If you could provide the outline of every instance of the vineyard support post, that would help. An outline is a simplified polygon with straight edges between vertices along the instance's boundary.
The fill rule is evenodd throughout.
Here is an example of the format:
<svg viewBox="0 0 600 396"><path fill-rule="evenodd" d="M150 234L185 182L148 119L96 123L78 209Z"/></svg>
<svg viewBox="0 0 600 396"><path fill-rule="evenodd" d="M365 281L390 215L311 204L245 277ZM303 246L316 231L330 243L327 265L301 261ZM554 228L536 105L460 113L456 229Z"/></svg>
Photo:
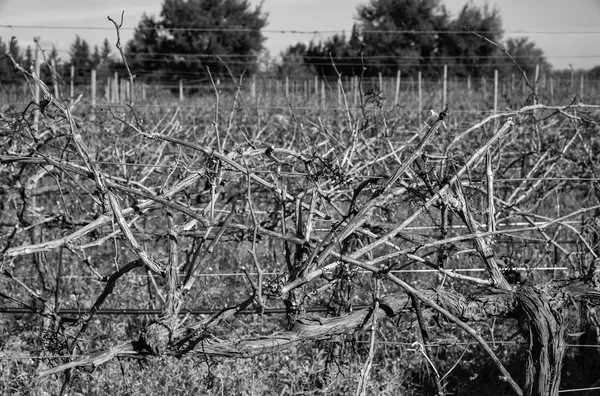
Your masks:
<svg viewBox="0 0 600 396"><path fill-rule="evenodd" d="M498 71L496 68L494 71L494 114L497 114L498 106Z"/></svg>
<svg viewBox="0 0 600 396"><path fill-rule="evenodd" d="M35 64L35 72L39 77L41 72L39 57L39 45L36 44L39 38L35 38L36 45L34 58ZM40 105L40 89L39 85L35 84L35 92L34 90L36 104ZM34 114L34 129L37 130L38 128L39 117L39 113L37 110Z"/></svg>
<svg viewBox="0 0 600 396"><path fill-rule="evenodd" d="M423 110L422 103L422 74L420 70L418 73L418 110L419 124L421 124L422 120L422 108Z"/></svg>
<svg viewBox="0 0 600 396"><path fill-rule="evenodd" d="M73 65L71 65L70 72L70 97L72 102L74 99L75 94L74 85L75 70L75 66Z"/></svg>
<svg viewBox="0 0 600 396"><path fill-rule="evenodd" d="M444 108L448 102L447 101L447 76L448 70L447 65L444 65L443 72L443 85L442 102L440 108Z"/></svg>
<svg viewBox="0 0 600 396"><path fill-rule="evenodd" d="M91 72L91 104L92 108L95 108L96 106L97 83L97 73L96 69L92 69Z"/></svg>
<svg viewBox="0 0 600 396"><path fill-rule="evenodd" d="M401 81L401 70L399 69L397 70L396 83L395 98L394 102L394 106L398 106L399 102L399 98Z"/></svg>

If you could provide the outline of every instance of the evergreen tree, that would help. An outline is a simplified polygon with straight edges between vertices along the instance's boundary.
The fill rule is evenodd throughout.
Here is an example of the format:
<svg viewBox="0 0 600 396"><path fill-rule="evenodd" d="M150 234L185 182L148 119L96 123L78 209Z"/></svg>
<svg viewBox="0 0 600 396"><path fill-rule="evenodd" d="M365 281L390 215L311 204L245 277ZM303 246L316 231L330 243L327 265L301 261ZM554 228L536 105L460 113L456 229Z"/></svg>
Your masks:
<svg viewBox="0 0 600 396"><path fill-rule="evenodd" d="M128 43L127 50L135 74L148 74L163 79L198 78L195 76L206 76L206 66L215 75L226 74L226 66L237 76L245 70L252 71L255 67L258 54L263 48L264 38L260 30L267 24L266 15L262 13L260 6L252 10L248 0L165 0L158 20L144 15L135 31L133 40Z"/></svg>
<svg viewBox="0 0 600 396"><path fill-rule="evenodd" d="M111 45L109 41L105 38L102 44L102 46L100 51L100 55L101 63L103 64L107 64L110 62L111 58Z"/></svg>
<svg viewBox="0 0 600 396"><path fill-rule="evenodd" d="M366 75L376 75L379 71L385 75L395 75L399 68L406 72L419 69L425 72L439 52L439 43L437 31L445 30L448 24L448 13L438 0L372 0L366 5L358 6L358 23L365 46L366 64Z"/></svg>
<svg viewBox="0 0 600 396"><path fill-rule="evenodd" d="M102 60L100 52L98 45L95 45L94 48L94 52L92 53L90 61L92 68L96 68L101 64Z"/></svg>
<svg viewBox="0 0 600 396"><path fill-rule="evenodd" d="M535 76L535 70L538 65L540 69L540 73L544 72L548 72L551 70L551 66L547 60L542 49L536 47L535 43L531 42L527 37L521 37L517 38L511 38L507 40L505 49L526 73L529 79L533 80ZM512 62L506 57L505 65L502 70L506 73L510 73L515 71L515 68Z"/></svg>
<svg viewBox="0 0 600 396"><path fill-rule="evenodd" d="M75 84L81 84L86 83L89 78L90 71L92 67L92 60L90 54L90 47L86 40L82 39L77 35L74 42L71 45L69 52L70 60L69 66L75 66Z"/></svg>
<svg viewBox="0 0 600 396"><path fill-rule="evenodd" d="M452 74L461 77L471 76L476 77L493 74L494 68L498 68L498 59L502 55L498 48L481 38L468 31L470 30L500 45L503 36L502 22L499 10L485 5L482 9L468 2L462 9L456 19L452 20L448 27L449 33L440 34L440 52L442 56L441 61L452 69Z"/></svg>
<svg viewBox="0 0 600 396"><path fill-rule="evenodd" d="M34 60L32 49L30 45L29 44L26 48L22 62L24 62L24 67L29 70L29 69L32 65Z"/></svg>
<svg viewBox="0 0 600 396"><path fill-rule="evenodd" d="M21 77L13 71L12 65L9 59L3 54L9 53L13 56L16 62L23 65L23 55L20 50L17 40L5 41L4 42L0 36L0 84L9 84L22 82Z"/></svg>

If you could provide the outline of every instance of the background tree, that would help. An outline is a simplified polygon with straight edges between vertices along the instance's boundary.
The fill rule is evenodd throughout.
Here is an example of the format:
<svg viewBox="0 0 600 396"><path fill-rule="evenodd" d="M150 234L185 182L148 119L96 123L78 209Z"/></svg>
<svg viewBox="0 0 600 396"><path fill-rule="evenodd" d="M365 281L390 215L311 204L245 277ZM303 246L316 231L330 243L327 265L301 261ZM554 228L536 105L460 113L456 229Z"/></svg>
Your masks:
<svg viewBox="0 0 600 396"><path fill-rule="evenodd" d="M135 31L133 40L129 42L127 51L137 74L153 75L163 80L173 80L206 74L206 66L216 75L225 74L227 66L237 76L245 70L255 71L257 56L263 48L264 38L260 30L267 24L267 16L262 13L260 5L252 10L248 0L165 0L159 20L144 15Z"/></svg>
<svg viewBox="0 0 600 396"><path fill-rule="evenodd" d="M67 67L74 66L75 68L75 84L84 84L89 78L90 71L93 66L91 56L89 43L78 35L76 35L75 41L71 44L69 52L70 61ZM64 75L69 75L70 71L65 70L66 74Z"/></svg>
<svg viewBox="0 0 600 396"><path fill-rule="evenodd" d="M544 54L544 51L536 46L528 37L520 37L518 38L509 38L506 43L505 48L510 55L516 60L519 65L527 74L529 78L534 79L536 66L540 66L540 72L548 72L552 69ZM514 66L511 61L503 68L505 73L514 72Z"/></svg>
<svg viewBox="0 0 600 396"><path fill-rule="evenodd" d="M32 63L34 59L33 53L32 49L30 45L28 45L25 50L22 60L27 68L31 67Z"/></svg>
<svg viewBox="0 0 600 396"><path fill-rule="evenodd" d="M438 77L443 64L448 64L450 74L460 77L492 75L495 69L504 70L513 66L510 60L495 46L467 31L471 30L498 44L503 45L502 19L499 9L486 5L480 8L468 2L455 18L451 17L440 0L373 0L357 8L357 22L349 37L337 34L322 41L310 43L301 48L296 45L288 48L284 53L284 58L302 53L303 62L321 75L335 76L335 71L331 64L330 53L338 69L343 75L356 75L362 72L361 50L364 56L365 76L375 76L381 73L385 76L395 76L398 69L409 75L421 71L426 78ZM539 64L546 68L550 67L539 48L530 40L511 39L507 43L512 51L517 53L527 66Z"/></svg>
<svg viewBox="0 0 600 396"><path fill-rule="evenodd" d="M18 43L16 39L12 41L4 41L0 36L0 84L8 84L13 83L21 79L13 72L13 68L11 67L9 59L1 54L7 53L11 53L15 58L17 62L22 63L23 59Z"/></svg>
<svg viewBox="0 0 600 396"><path fill-rule="evenodd" d="M395 75L399 67L407 72L418 68L425 72L432 65L433 61L439 51L439 44L438 35L433 32L445 30L448 23L448 13L439 0L371 0L368 4L359 6L357 10L359 31L362 31L362 40L365 45L365 55L367 55L366 69L366 75L375 75L380 72L386 75Z"/></svg>
<svg viewBox="0 0 600 396"><path fill-rule="evenodd" d="M281 61L277 68L277 74L282 77L289 76L311 76L315 74L315 71L313 67L305 61L307 54L308 46L304 43L296 43L296 44L289 46L286 50L281 53Z"/></svg>
<svg viewBox="0 0 600 396"><path fill-rule="evenodd" d="M497 57L503 55L496 47L469 32L466 28L479 34L496 43L501 43L503 33L502 28L502 22L499 10L495 8L491 8L486 4L482 9L468 2L461 10L456 19L452 20L448 27L449 33L439 35L440 49L443 62L451 67L454 74L460 77L465 77L469 76L478 77L492 74L497 65Z"/></svg>

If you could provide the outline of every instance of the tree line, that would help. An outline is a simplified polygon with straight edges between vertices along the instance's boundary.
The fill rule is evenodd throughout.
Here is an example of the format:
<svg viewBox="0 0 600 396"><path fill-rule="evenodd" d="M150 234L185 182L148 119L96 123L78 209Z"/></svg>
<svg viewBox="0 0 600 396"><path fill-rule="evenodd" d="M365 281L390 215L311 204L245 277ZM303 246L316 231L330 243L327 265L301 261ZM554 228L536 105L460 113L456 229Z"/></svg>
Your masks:
<svg viewBox="0 0 600 396"><path fill-rule="evenodd" d="M357 7L356 21L348 33L335 34L325 39L292 44L281 53L275 62L265 55L265 37L262 30L268 24L268 16L260 6L252 7L248 0L164 0L159 17L143 15L126 47L126 55L135 74L146 79L165 82L183 79L208 81L209 73L215 76L250 74L261 71L283 76L374 76L378 75L393 76L401 69L404 75L414 75L420 70L425 78L437 77L443 65L449 65L450 76L465 77L492 76L495 70L514 73L515 69L510 59L493 42L504 47L531 77L538 65L542 71L549 71L551 67L542 50L526 37L504 39L500 9L488 6L478 7L469 1L454 18L440 0L372 0ZM71 66L75 67L75 81L80 82L85 79L91 68L96 68L100 78L117 70L124 70L121 60L111 55L111 44L106 38L100 47L92 47L78 35L70 48L68 61L62 62L54 47L46 56L46 60L54 59L60 75L69 76ZM25 65L31 65L33 52L30 46L21 52L17 43L13 43L12 53ZM9 62L1 61L0 66L0 82L7 84L11 77ZM0 50L6 53L10 44L0 39ZM49 70L42 71L49 79Z"/></svg>

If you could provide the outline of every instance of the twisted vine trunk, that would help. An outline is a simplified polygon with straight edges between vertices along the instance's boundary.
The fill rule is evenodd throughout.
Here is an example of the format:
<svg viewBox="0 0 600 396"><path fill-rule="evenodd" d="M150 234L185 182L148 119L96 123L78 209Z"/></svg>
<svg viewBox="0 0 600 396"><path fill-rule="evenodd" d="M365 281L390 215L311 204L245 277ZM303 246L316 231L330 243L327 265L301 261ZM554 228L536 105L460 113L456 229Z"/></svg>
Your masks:
<svg viewBox="0 0 600 396"><path fill-rule="evenodd" d="M556 291L556 295L552 296L546 291L535 289L531 287L520 287L516 292L515 297L519 308L517 314L521 328L528 340L528 354L526 364L526 382L524 388L524 395L558 396L561 377L562 363L566 346L564 336L566 325L564 319L564 315L567 299L561 291Z"/></svg>

